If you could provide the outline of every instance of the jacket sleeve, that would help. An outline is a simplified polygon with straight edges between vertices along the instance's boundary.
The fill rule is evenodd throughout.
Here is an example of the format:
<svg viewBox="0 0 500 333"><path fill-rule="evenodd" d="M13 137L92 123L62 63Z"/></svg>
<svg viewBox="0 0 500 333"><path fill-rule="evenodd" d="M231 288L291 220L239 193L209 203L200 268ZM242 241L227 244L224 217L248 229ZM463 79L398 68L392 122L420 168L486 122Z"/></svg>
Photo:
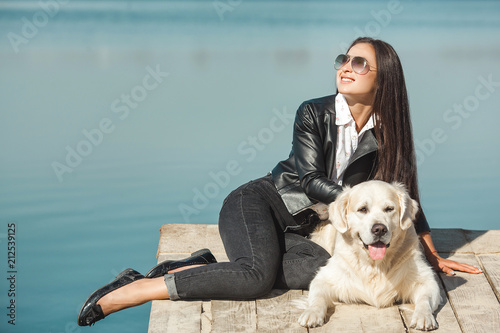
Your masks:
<svg viewBox="0 0 500 333"><path fill-rule="evenodd" d="M323 142L321 134L321 126L323 125L318 123L318 117L315 115L314 104L310 103L303 103L298 109L294 125L293 136L293 149L296 167L300 181L301 186L308 197L314 201L318 201L327 204L332 203L342 191L342 187L328 179L323 149Z"/></svg>

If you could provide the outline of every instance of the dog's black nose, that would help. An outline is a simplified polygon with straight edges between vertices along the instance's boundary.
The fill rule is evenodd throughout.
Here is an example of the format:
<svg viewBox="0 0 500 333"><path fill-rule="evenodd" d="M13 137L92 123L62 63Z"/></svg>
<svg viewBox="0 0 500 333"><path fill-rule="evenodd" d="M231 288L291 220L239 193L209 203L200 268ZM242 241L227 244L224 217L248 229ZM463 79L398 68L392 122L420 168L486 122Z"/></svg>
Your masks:
<svg viewBox="0 0 500 333"><path fill-rule="evenodd" d="M387 232L387 228L385 225L378 223L376 224L374 224L371 230L373 234L380 237L381 236L385 235Z"/></svg>

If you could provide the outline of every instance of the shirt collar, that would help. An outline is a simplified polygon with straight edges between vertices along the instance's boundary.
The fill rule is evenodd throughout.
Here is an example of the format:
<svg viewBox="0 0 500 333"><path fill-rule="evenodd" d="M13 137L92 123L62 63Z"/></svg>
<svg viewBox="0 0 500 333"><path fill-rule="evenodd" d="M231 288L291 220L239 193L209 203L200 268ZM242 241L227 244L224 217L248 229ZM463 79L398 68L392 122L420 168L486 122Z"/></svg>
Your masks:
<svg viewBox="0 0 500 333"><path fill-rule="evenodd" d="M374 128L374 115L372 114L363 128L360 133L360 134L364 132L373 128Z"/></svg>
<svg viewBox="0 0 500 333"><path fill-rule="evenodd" d="M353 119L346 100L344 96L342 94L338 93L335 99L336 123L335 121L336 126L345 125L349 123L349 122L353 121Z"/></svg>

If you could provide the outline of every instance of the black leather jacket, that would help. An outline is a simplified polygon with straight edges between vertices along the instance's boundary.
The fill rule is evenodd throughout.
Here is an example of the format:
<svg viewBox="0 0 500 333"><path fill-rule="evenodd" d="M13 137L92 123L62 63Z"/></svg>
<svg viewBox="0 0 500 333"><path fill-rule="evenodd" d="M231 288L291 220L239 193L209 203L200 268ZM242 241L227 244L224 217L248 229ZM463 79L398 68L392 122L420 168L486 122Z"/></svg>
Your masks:
<svg viewBox="0 0 500 333"><path fill-rule="evenodd" d="M292 150L288 159L278 163L271 173L275 185L290 214L294 216L299 215L315 203L320 202L327 204L333 202L342 191L342 187L331 181L335 163L337 132L335 106L335 94L324 97L310 100L302 103L297 112L294 124ZM352 186L373 178L378 147L373 130L368 130L363 136L344 173L343 184ZM415 226L418 233L430 230L424 214L420 214ZM308 227L308 221L300 221L296 218L297 225L289 226L288 230L296 230Z"/></svg>

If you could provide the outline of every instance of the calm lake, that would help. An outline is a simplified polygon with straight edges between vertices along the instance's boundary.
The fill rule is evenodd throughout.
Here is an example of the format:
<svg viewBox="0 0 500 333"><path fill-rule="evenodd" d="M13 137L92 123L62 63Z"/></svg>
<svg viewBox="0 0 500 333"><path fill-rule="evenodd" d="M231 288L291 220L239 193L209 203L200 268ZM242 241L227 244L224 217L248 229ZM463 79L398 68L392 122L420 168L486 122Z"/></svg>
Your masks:
<svg viewBox="0 0 500 333"><path fill-rule="evenodd" d="M0 200L1 332L147 332L150 304L112 315L91 328L76 327L77 312L89 294L129 266L145 273L155 264L160 225L170 223L217 223L219 209L225 196L240 184L264 175L289 154L294 114L301 101L335 93L333 61L360 34L383 39L395 47L403 64L411 105L423 207L432 228L499 229L500 154L498 125L500 121L500 1L491 1L235 1L4 1L0 3L0 98Z"/></svg>

